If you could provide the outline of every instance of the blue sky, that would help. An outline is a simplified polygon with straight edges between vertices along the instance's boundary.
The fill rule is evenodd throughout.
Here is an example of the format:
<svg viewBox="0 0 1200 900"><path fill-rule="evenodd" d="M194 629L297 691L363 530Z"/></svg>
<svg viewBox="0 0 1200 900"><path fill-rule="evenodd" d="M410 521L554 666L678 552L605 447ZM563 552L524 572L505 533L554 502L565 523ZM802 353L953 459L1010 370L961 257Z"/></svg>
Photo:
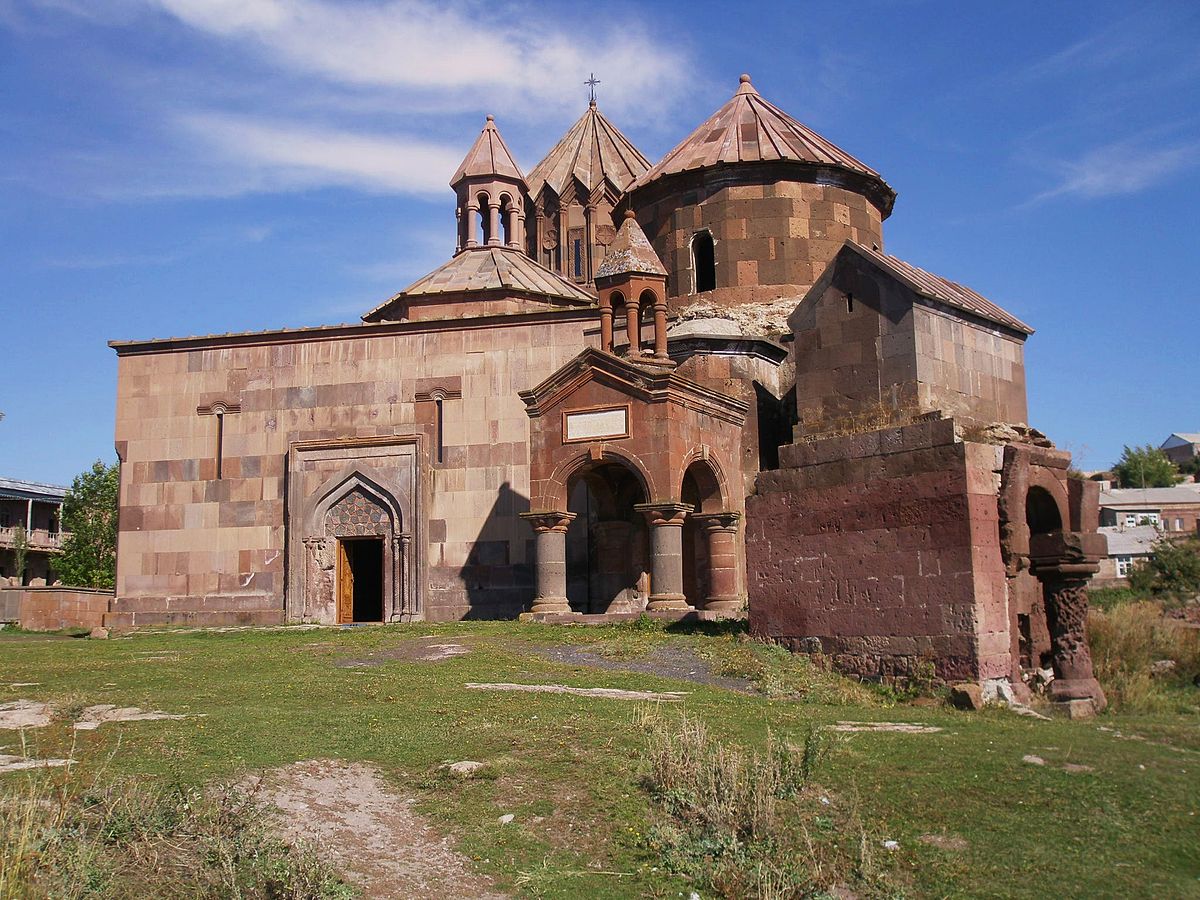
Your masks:
<svg viewBox="0 0 1200 900"><path fill-rule="evenodd" d="M454 201L446 182L490 112L522 165L528 170L584 109L588 72L597 73L599 105L654 161L731 95L745 70L763 95L881 172L900 194L884 232L887 251L977 290L1038 328L1027 347L1031 421L1093 469L1112 463L1124 443L1161 442L1172 430L1200 431L1197 373L1200 150L1200 4L870 2L753 4L732 15L729 2L605 3L602 14L585 13L577 3L394 2L366 0L0 0L0 321L5 363L0 389L0 475L65 483L97 457L111 459L116 360L105 341L349 322L451 255Z"/></svg>

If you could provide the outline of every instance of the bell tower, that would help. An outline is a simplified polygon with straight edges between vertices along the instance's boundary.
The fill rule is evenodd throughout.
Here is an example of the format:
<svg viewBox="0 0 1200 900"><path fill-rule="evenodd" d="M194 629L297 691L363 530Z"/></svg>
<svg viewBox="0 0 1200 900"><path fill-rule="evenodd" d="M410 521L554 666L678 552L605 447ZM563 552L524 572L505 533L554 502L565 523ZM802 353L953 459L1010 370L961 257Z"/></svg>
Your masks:
<svg viewBox="0 0 1200 900"><path fill-rule="evenodd" d="M477 248L502 247L521 249L525 246L524 226L527 187L525 178L497 129L492 115L488 115L483 130L467 154L450 183L457 196L458 239L455 253Z"/></svg>

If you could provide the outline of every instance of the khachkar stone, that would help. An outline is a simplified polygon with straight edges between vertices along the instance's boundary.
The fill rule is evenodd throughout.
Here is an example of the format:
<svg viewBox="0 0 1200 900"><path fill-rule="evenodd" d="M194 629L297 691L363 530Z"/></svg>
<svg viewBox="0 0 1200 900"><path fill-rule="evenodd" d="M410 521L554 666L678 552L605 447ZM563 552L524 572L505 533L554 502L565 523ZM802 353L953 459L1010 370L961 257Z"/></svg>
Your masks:
<svg viewBox="0 0 1200 900"><path fill-rule="evenodd" d="M691 505L679 503L636 503L635 508L645 514L651 527L651 590L647 610L685 610L693 608L688 604L684 591L682 539L682 527L687 514L693 509Z"/></svg>
<svg viewBox="0 0 1200 900"><path fill-rule="evenodd" d="M520 513L521 518L528 520L535 531L535 598L530 611L534 613L571 613L566 590L566 532L577 514L563 511Z"/></svg>
<svg viewBox="0 0 1200 900"><path fill-rule="evenodd" d="M704 602L704 610L725 613L739 612L745 604L737 585L737 545L736 541L741 515L736 512L718 512L714 513L697 513L692 516L704 530L708 539L708 552L710 572L710 592Z"/></svg>
<svg viewBox="0 0 1200 900"><path fill-rule="evenodd" d="M1105 536L1094 533L1058 532L1033 535L1030 540L1030 569L1042 585L1048 625L1051 636L1055 679L1050 686L1050 696L1072 716L1100 711L1106 707L1106 698L1094 674L1086 637L1088 608L1087 583L1099 569L1099 559L1106 554Z"/></svg>

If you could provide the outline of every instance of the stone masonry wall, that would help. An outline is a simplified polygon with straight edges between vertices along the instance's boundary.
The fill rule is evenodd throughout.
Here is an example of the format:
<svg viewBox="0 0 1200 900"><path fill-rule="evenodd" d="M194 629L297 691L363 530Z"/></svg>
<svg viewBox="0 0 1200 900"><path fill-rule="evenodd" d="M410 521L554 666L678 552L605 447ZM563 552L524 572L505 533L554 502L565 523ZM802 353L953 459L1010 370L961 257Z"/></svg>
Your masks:
<svg viewBox="0 0 1200 900"><path fill-rule="evenodd" d="M817 279L848 238L869 247L883 245L881 212L865 197L843 188L782 179L732 184L708 173L706 177L670 185L669 193L638 195L633 199L638 218L669 273L672 309L681 297L695 298L691 241L696 232L708 230L715 243L716 289L699 296L725 306L802 296ZM750 179L756 176L748 171L739 177Z"/></svg>
<svg viewBox="0 0 1200 900"><path fill-rule="evenodd" d="M797 650L820 651L831 656L838 669L867 678L909 677L931 662L945 680L1006 677L1011 667L1003 561L1000 554L997 500L1000 462L996 446L955 442L953 421L940 421L781 448L782 469L759 474L757 494L747 499L746 543L751 633Z"/></svg>
<svg viewBox="0 0 1200 900"><path fill-rule="evenodd" d="M425 615L432 620L516 613L488 607L489 595L480 585L496 582L532 596L531 534L516 514L527 509L529 488L528 419L517 392L537 384L588 344L595 313L582 311L488 320L353 327L330 333L285 332L246 344L218 338L164 347L120 348L116 440L122 461L120 530L114 625L203 620L210 623L277 622L284 620L285 564L285 458L295 442L420 434L423 544L413 550L423 556L429 583L422 585ZM216 417L196 412L217 402L241 405L224 416L223 477L216 479ZM435 403L428 398L437 390L445 391L443 461L436 460Z"/></svg>

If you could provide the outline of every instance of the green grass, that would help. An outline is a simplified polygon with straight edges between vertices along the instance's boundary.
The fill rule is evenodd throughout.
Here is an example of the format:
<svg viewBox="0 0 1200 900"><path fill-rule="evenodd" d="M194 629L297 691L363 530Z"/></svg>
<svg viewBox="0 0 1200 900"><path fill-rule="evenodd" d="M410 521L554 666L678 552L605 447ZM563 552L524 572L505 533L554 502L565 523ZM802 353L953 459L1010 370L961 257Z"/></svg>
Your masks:
<svg viewBox="0 0 1200 900"><path fill-rule="evenodd" d="M853 809L873 849L882 884L906 896L1063 897L1200 896L1200 718L1195 705L1182 714L1108 714L1089 722L1037 721L1001 711L967 712L912 705L819 671L808 660L749 644L731 628L696 633L639 625L592 629L475 622L436 626L146 635L105 641L51 639L0 632L0 697L51 700L64 708L103 702L198 715L187 720L116 724L76 735L62 722L26 735L37 755L64 755L77 739L76 758L119 774L164 783L200 784L313 757L369 761L420 801L418 808L501 886L525 897L687 897L691 883L665 872L647 837L663 818L643 784L645 736L636 721L640 703L555 695L464 691L465 682L542 682L691 692L681 706L718 740L764 754L769 734L801 745L811 726L844 721L890 720L939 725L940 734L837 734L815 782L836 809ZM759 696L645 675L554 663L532 649L563 642L586 644L593 653L626 659L662 645L686 646L727 674L742 674L764 688ZM469 645L473 653L433 663L394 661L357 669L335 666L421 635L439 635ZM494 776L461 782L437 775L440 763L461 759L485 761ZM968 848L948 851L917 841L926 832L962 837ZM0 753L20 752L16 732L0 732ZM0 792L15 790L25 775L0 775ZM1093 772L1070 774L1060 768L1067 762L1091 766ZM1047 760L1041 768L1021 761L1027 753ZM891 854L878 846L886 838L901 842ZM500 827L496 817L512 812L516 824ZM9 689L9 682L41 682L37 687Z"/></svg>

